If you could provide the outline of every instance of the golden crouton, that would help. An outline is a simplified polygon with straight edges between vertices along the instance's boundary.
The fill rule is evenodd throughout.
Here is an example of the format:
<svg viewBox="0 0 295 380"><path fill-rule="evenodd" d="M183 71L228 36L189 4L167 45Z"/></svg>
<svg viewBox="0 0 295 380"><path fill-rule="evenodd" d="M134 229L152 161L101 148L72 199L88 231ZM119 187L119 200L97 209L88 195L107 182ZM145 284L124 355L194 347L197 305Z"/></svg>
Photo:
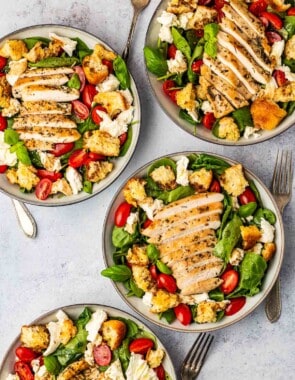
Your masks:
<svg viewBox="0 0 295 380"><path fill-rule="evenodd" d="M240 137L240 132L238 126L232 117L224 117L219 120L218 135L221 138L223 138L230 141L238 141Z"/></svg>
<svg viewBox="0 0 295 380"><path fill-rule="evenodd" d="M243 239L243 243L242 244L244 249L247 250L252 249L250 248L254 247L257 242L261 237L261 233L257 226L252 225L250 226L242 226L240 227L242 239Z"/></svg>
<svg viewBox="0 0 295 380"><path fill-rule="evenodd" d="M212 181L213 177L213 173L212 170L207 170L203 168L197 171L195 171L189 175L189 183L193 186L197 193L198 192L204 192L208 190Z"/></svg>
<svg viewBox="0 0 295 380"><path fill-rule="evenodd" d="M89 367L89 364L83 359L80 360L75 362L74 362L66 367L57 377L57 380L70 380L72 379L77 375Z"/></svg>
<svg viewBox="0 0 295 380"><path fill-rule="evenodd" d="M166 166L163 165L157 168L156 168L150 173L150 177L154 180L161 189L166 190L171 190L175 188L177 186L175 173L174 172L170 166L166 165Z"/></svg>
<svg viewBox="0 0 295 380"><path fill-rule="evenodd" d="M94 96L94 97L93 101L101 105L106 109L108 114L113 118L119 114L121 112L127 109L128 108L125 97L118 91L111 91L109 92L100 92Z"/></svg>
<svg viewBox="0 0 295 380"><path fill-rule="evenodd" d="M160 313L165 311L171 308L176 307L179 303L179 299L177 293L173 294L166 291L167 290L159 289L153 296L151 301L152 305L150 309L151 313Z"/></svg>
<svg viewBox="0 0 295 380"><path fill-rule="evenodd" d="M15 183L19 185L20 187L25 189L29 191L33 188L39 183L40 179L35 173L38 171L32 166L27 166L19 162L18 167L17 169L13 168L9 169L6 171L6 175L10 183L15 184Z"/></svg>
<svg viewBox="0 0 295 380"><path fill-rule="evenodd" d="M155 350L150 349L147 353L146 356L146 360L148 364L151 368L156 368L162 363L165 353L165 352L163 349L159 348Z"/></svg>
<svg viewBox="0 0 295 380"><path fill-rule="evenodd" d="M128 262L128 263L138 265L145 266L149 264L149 259L147 255L146 246L142 246L134 244L128 251L126 258Z"/></svg>
<svg viewBox="0 0 295 380"><path fill-rule="evenodd" d="M93 161L86 165L85 176L86 174L86 179L91 182L98 182L105 178L109 172L110 173L113 169L114 164L108 161Z"/></svg>
<svg viewBox="0 0 295 380"><path fill-rule="evenodd" d="M294 35L286 42L285 49L285 54L286 58L290 60L295 59L295 35Z"/></svg>
<svg viewBox="0 0 295 380"><path fill-rule="evenodd" d="M21 331L20 340L23 346L30 348L37 352L40 352L48 347L50 339L50 335L45 325L34 325L30 326L22 326Z"/></svg>
<svg viewBox="0 0 295 380"><path fill-rule="evenodd" d="M132 273L133 279L138 288L139 288L146 292L153 290L155 286L154 280L153 280L150 272L148 268L148 267L140 265L132 265Z"/></svg>
<svg viewBox="0 0 295 380"><path fill-rule="evenodd" d="M134 205L133 206L137 207L138 203L144 201L147 197L145 190L145 187L146 181L142 179L132 178L131 178L124 187L123 192L125 200L130 204Z"/></svg>
<svg viewBox="0 0 295 380"><path fill-rule="evenodd" d="M64 319L61 324L60 339L62 344L65 345L77 334L77 328L74 324L72 320L68 319Z"/></svg>
<svg viewBox="0 0 295 380"><path fill-rule="evenodd" d="M194 111L196 108L196 92L194 88L192 83L188 83L183 89L178 91L176 95L176 100L177 104L179 107L188 111Z"/></svg>
<svg viewBox="0 0 295 380"><path fill-rule="evenodd" d="M250 107L250 111L252 116L253 122L255 128L267 130L271 130L278 126L282 119L287 115L286 111L278 106L275 102L271 100L261 99L257 99L252 102ZM283 91L284 87L280 87L281 91ZM280 101L285 101L284 99ZM295 84L294 89L295 91Z"/></svg>
<svg viewBox="0 0 295 380"><path fill-rule="evenodd" d="M276 246L275 243L271 242L272 243L265 243L261 253L263 258L267 261L271 260L276 250Z"/></svg>
<svg viewBox="0 0 295 380"><path fill-rule="evenodd" d="M119 320L108 320L103 323L102 328L102 334L103 340L107 343L109 347L113 350L117 349L121 344L125 336L126 332L126 327L125 323Z"/></svg>
<svg viewBox="0 0 295 380"><path fill-rule="evenodd" d="M56 194L60 192L61 193L68 196L71 195L72 195L72 191L71 187L65 178L62 178L52 183L51 193L49 194Z"/></svg>
<svg viewBox="0 0 295 380"><path fill-rule="evenodd" d="M200 85L196 86L196 97L203 100L205 100L207 99L208 89L209 85L210 87L210 83L204 78L206 77L200 76L199 79L199 84Z"/></svg>
<svg viewBox="0 0 295 380"><path fill-rule="evenodd" d="M193 17L189 20L187 27L190 29L197 29L195 30L203 29L205 25L211 23L215 21L217 15L217 11L215 9L200 5L199 5L194 13Z"/></svg>
<svg viewBox="0 0 295 380"><path fill-rule="evenodd" d="M26 71L27 67L27 59L23 58L18 61L10 61L9 64L9 72L8 72L6 77L11 86L12 85L13 85L17 78Z"/></svg>
<svg viewBox="0 0 295 380"><path fill-rule="evenodd" d="M21 40L9 40L4 43L4 44L0 49L0 56L2 56L6 58L11 58L11 59L16 61L22 58L24 54L28 51L26 44Z"/></svg>
<svg viewBox="0 0 295 380"><path fill-rule="evenodd" d="M41 45L44 44L40 41L38 41L30 50L28 53L24 53L23 55L29 62L33 62L34 63L45 58L45 52Z"/></svg>
<svg viewBox="0 0 295 380"><path fill-rule="evenodd" d="M222 175L220 176L220 180L221 184L224 188L229 194L234 196L238 196L243 193L248 183L244 176L242 166L241 164L237 164L230 167L226 169Z"/></svg>
<svg viewBox="0 0 295 380"><path fill-rule="evenodd" d="M88 132L84 133L83 138L83 148L88 149L92 152L106 156L111 157L117 157L120 152L120 142L119 138L111 136L108 132L98 130L88 131Z"/></svg>
<svg viewBox="0 0 295 380"><path fill-rule="evenodd" d="M117 55L113 52L104 48L104 46L100 44L96 44L94 48L94 54L96 54L99 58L104 59L111 61L113 61L116 59Z"/></svg>
<svg viewBox="0 0 295 380"><path fill-rule="evenodd" d="M20 108L20 103L17 99L13 98L10 98L9 105L8 107L4 108L3 108L1 112L2 116L7 117L11 117L15 115L19 112Z"/></svg>
<svg viewBox="0 0 295 380"><path fill-rule="evenodd" d="M284 12L290 8L291 6L291 4L286 4L285 5L284 0L268 0L267 3L275 12Z"/></svg>
<svg viewBox="0 0 295 380"><path fill-rule="evenodd" d="M0 108L5 108L9 107L10 103L11 95L11 87L8 82L5 75L0 77Z"/></svg>
<svg viewBox="0 0 295 380"><path fill-rule="evenodd" d="M168 3L167 12L168 12L176 14L181 14L189 12L193 12L196 10L197 6L198 0L171 0L169 4Z"/></svg>
<svg viewBox="0 0 295 380"><path fill-rule="evenodd" d="M217 312L225 309L228 303L228 301L215 302L216 301L203 301L198 304L197 309L197 314L194 320L198 323L212 323L216 322L217 318Z"/></svg>

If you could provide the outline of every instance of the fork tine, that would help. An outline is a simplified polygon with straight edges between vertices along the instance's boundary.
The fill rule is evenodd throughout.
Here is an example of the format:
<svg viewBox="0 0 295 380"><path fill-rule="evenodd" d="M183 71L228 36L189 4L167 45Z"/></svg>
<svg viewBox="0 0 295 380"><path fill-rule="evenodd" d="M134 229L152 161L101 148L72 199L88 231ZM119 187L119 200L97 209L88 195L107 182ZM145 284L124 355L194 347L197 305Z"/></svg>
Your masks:
<svg viewBox="0 0 295 380"><path fill-rule="evenodd" d="M207 335L203 343L203 346L200 346L198 350L197 351L196 355L192 362L192 367L195 367L195 371L199 371L202 366L204 360L211 345L214 338L212 335Z"/></svg>
<svg viewBox="0 0 295 380"><path fill-rule="evenodd" d="M188 353L184 361L184 362L187 366L192 367L196 365L197 361L202 360L205 356L213 340L213 336L205 333L201 333L196 340L191 349Z"/></svg>
<svg viewBox="0 0 295 380"><path fill-rule="evenodd" d="M275 193L276 191L279 173L279 160L280 152L279 150L276 157L276 161L273 176L271 185L272 189L272 192Z"/></svg>

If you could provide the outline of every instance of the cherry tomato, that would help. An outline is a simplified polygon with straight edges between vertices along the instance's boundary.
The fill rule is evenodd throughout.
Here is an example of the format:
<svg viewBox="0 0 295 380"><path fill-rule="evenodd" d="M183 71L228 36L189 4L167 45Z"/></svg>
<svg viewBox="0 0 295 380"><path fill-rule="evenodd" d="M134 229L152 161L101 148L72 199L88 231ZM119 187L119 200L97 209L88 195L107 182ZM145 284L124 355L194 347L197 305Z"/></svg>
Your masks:
<svg viewBox="0 0 295 380"><path fill-rule="evenodd" d="M54 182L63 177L62 173L58 172L49 171L44 169L38 169L37 172L38 177L41 178L46 178Z"/></svg>
<svg viewBox="0 0 295 380"><path fill-rule="evenodd" d="M266 29L269 25L269 21L264 17L260 16L259 18L260 20Z"/></svg>
<svg viewBox="0 0 295 380"><path fill-rule="evenodd" d="M137 338L132 341L129 346L129 351L135 353L145 355L148 351L148 350L153 348L154 347L154 343L151 339L147 338Z"/></svg>
<svg viewBox="0 0 295 380"><path fill-rule="evenodd" d="M72 168L77 168L83 165L87 161L88 155L86 151L82 149L78 149L80 150L75 150L70 156L68 162L69 166L74 167Z"/></svg>
<svg viewBox="0 0 295 380"><path fill-rule="evenodd" d="M233 315L242 309L246 302L246 297L242 297L244 296L236 298L230 300L230 305L229 303L225 310L225 315L228 316L229 316Z"/></svg>
<svg viewBox="0 0 295 380"><path fill-rule="evenodd" d="M87 106L85 104L78 100L74 100L73 102L72 100L72 108L74 113L78 118L82 120L86 120L88 118L89 114L89 110Z"/></svg>
<svg viewBox="0 0 295 380"><path fill-rule="evenodd" d="M88 160L93 161L99 161L104 160L107 158L104 155L93 152L89 152L88 155Z"/></svg>
<svg viewBox="0 0 295 380"><path fill-rule="evenodd" d="M256 198L253 192L250 187L247 187L243 193L238 197L239 199L240 204L243 205L247 204L251 202L257 202Z"/></svg>
<svg viewBox="0 0 295 380"><path fill-rule="evenodd" d="M103 119L100 117L97 111L101 111L107 113L106 109L103 107L99 105L96 106L92 109L91 114L92 119L95 124L99 125Z"/></svg>
<svg viewBox="0 0 295 380"><path fill-rule="evenodd" d="M280 87L285 85L288 81L288 79L286 77L284 72L280 70L275 70L273 74L274 77L276 81L278 86Z"/></svg>
<svg viewBox="0 0 295 380"><path fill-rule="evenodd" d="M158 380L165 380L166 378L165 371L163 366L161 363L161 365L155 368L154 369L155 372L158 378Z"/></svg>
<svg viewBox="0 0 295 380"><path fill-rule="evenodd" d="M186 326L190 324L192 320L192 313L190 308L188 305L184 304L181 303L173 309L176 317L180 322L182 324Z"/></svg>
<svg viewBox="0 0 295 380"><path fill-rule="evenodd" d="M24 347L20 346L16 348L15 353L17 357L19 360L24 362L29 363L34 359L36 359L39 355L31 349L26 347Z"/></svg>
<svg viewBox="0 0 295 380"><path fill-rule="evenodd" d="M158 277L158 283L166 290L171 293L175 293L177 291L177 287L176 282L173 276L167 274L161 273L160 273Z"/></svg>
<svg viewBox="0 0 295 380"><path fill-rule="evenodd" d="M6 58L2 56L0 56L0 70L1 70L5 67L7 62L7 58Z"/></svg>
<svg viewBox="0 0 295 380"><path fill-rule="evenodd" d="M116 210L115 215L115 225L118 227L123 227L126 223L127 219L129 216L131 212L132 205L126 202L124 202L120 204Z"/></svg>
<svg viewBox="0 0 295 380"><path fill-rule="evenodd" d="M158 279L158 273L156 265L152 264L149 268L150 273L153 279L156 280Z"/></svg>
<svg viewBox="0 0 295 380"><path fill-rule="evenodd" d="M48 178L42 178L38 183L35 190L36 197L41 200L46 200L50 194L51 193L52 183Z"/></svg>
<svg viewBox="0 0 295 380"><path fill-rule="evenodd" d="M258 17L262 14L261 13L266 11L268 5L266 0L259 0L251 3L248 8L251 13Z"/></svg>
<svg viewBox="0 0 295 380"><path fill-rule="evenodd" d="M128 136L127 132L125 132L119 136L120 144L120 146L123 146L126 141Z"/></svg>
<svg viewBox="0 0 295 380"><path fill-rule="evenodd" d="M202 5L205 6L210 4L211 2L211 0L199 0L198 3L198 5Z"/></svg>
<svg viewBox="0 0 295 380"><path fill-rule="evenodd" d="M277 32L267 31L266 34L267 39L270 44L273 44L274 42L281 41L282 39L282 37Z"/></svg>
<svg viewBox="0 0 295 380"><path fill-rule="evenodd" d="M215 0L215 3L214 8L218 10L220 10L225 4L225 0Z"/></svg>
<svg viewBox="0 0 295 380"><path fill-rule="evenodd" d="M266 18L269 22L276 30L280 30L283 26L283 21L277 14L270 12L262 12L260 16Z"/></svg>
<svg viewBox="0 0 295 380"><path fill-rule="evenodd" d="M14 372L19 376L20 380L34 380L34 376L28 364L22 361L17 361L14 365Z"/></svg>
<svg viewBox="0 0 295 380"><path fill-rule="evenodd" d="M193 72L199 74L200 72L201 67L203 64L203 60L201 59L197 60L196 60L193 62L191 67Z"/></svg>
<svg viewBox="0 0 295 380"><path fill-rule="evenodd" d="M167 55L168 53L168 58L173 59L175 59L176 54L177 50L176 46L173 44L171 44L168 49Z"/></svg>
<svg viewBox="0 0 295 380"><path fill-rule="evenodd" d="M100 344L102 345L96 346L94 347L93 352L94 359L96 363L97 364L101 366L106 366L110 364L112 358L112 354L111 350L107 344Z"/></svg>
<svg viewBox="0 0 295 380"><path fill-rule="evenodd" d="M4 172L7 170L8 166L6 165L0 165L0 174L6 173Z"/></svg>
<svg viewBox="0 0 295 380"><path fill-rule="evenodd" d="M63 155L71 151L74 147L74 143L72 142L68 143L59 143L55 144L55 148L50 152L56 157L62 156Z"/></svg>
<svg viewBox="0 0 295 380"><path fill-rule="evenodd" d="M153 222L149 219L146 219L144 223L143 222L143 227L144 229L149 227L152 223Z"/></svg>
<svg viewBox="0 0 295 380"><path fill-rule="evenodd" d="M231 270L225 271L221 276L221 280L222 278L223 282L220 287L222 292L225 294L229 294L235 289L238 284L239 280L239 273L233 269L229 269Z"/></svg>
<svg viewBox="0 0 295 380"><path fill-rule="evenodd" d="M206 128L211 130L212 129L214 124L216 120L216 119L213 112L208 112L203 116L202 123L204 126Z"/></svg>
<svg viewBox="0 0 295 380"><path fill-rule="evenodd" d="M177 87L177 84L172 80L168 80L170 79L163 81L163 90L166 95L170 97L173 102L176 103L176 95L179 90L175 89L172 88Z"/></svg>
<svg viewBox="0 0 295 380"><path fill-rule="evenodd" d="M112 61L106 59L102 59L102 63L108 67L108 69L109 73L113 73L113 65Z"/></svg>
<svg viewBox="0 0 295 380"><path fill-rule="evenodd" d="M287 10L287 15L290 16L295 16L295 7L291 7L293 8L289 8L288 12Z"/></svg>
<svg viewBox="0 0 295 380"><path fill-rule="evenodd" d="M210 192L216 192L220 193L221 191L221 187L219 181L217 179L213 179L210 186Z"/></svg>
<svg viewBox="0 0 295 380"><path fill-rule="evenodd" d="M78 74L80 82L80 89L79 89L81 93L83 91L85 86L86 80L85 74L82 67L80 66L75 66L74 69L75 73Z"/></svg>
<svg viewBox="0 0 295 380"><path fill-rule="evenodd" d="M82 100L84 104L89 108L87 109L91 109L92 104L94 96L96 95L98 91L97 91L95 86L91 84L86 84L82 92Z"/></svg>
<svg viewBox="0 0 295 380"><path fill-rule="evenodd" d="M4 131L7 127L7 122L6 118L1 115L0 116L0 131Z"/></svg>

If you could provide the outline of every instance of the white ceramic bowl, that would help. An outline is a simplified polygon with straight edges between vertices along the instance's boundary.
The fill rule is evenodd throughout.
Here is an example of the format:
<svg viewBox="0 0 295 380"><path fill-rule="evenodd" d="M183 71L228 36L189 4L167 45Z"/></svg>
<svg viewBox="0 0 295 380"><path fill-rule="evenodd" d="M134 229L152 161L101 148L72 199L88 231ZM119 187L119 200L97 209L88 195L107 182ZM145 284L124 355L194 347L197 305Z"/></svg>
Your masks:
<svg viewBox="0 0 295 380"><path fill-rule="evenodd" d="M283 258L284 250L284 232L282 218L275 202L269 191L261 181L250 171L244 167L244 170L247 178L254 181L261 196L264 207L270 209L276 214L275 233L275 241L277 248L276 252L270 263L263 281L263 285L261 291L253 297L247 297L247 301L244 307L237 313L231 316L226 316L220 321L216 323L209 323L201 324L193 323L187 326L182 325L177 319L171 325L159 319L158 315L150 312L148 306L145 305L140 298L126 296L127 291L122 283L112 281L116 290L125 302L135 311L148 320L162 327L182 332L196 332L211 331L223 328L233 324L239 321L251 313L265 298L273 286L279 273ZM111 202L105 218L103 232L103 254L106 267L114 265L113 258L113 254L115 250L111 239L115 212L120 203L124 201L123 193L124 183L115 195ZM169 157L176 160L182 156L194 153L198 154L206 152L181 152L157 158L142 167L132 174L129 178L139 178L146 175L148 167L154 162L164 157ZM214 154L214 156L223 159L232 165L239 163L228 158Z"/></svg>
<svg viewBox="0 0 295 380"><path fill-rule="evenodd" d="M107 177L98 183L94 184L92 194L81 192L77 195L65 196L57 195L49 198L44 201L38 200L34 193L25 194L20 191L18 186L10 184L5 175L0 175L0 191L11 197L27 203L44 206L57 206L73 204L90 198L105 189L120 175L127 165L135 150L139 135L141 122L141 112L140 101L136 85L132 77L131 78L131 89L133 94L135 111L133 119L133 132L131 144L125 156L116 158L114 161L114 169ZM0 40L1 46L7 39L20 39L28 37L48 37L49 32L53 32L61 36L72 38L78 37L86 43L89 48L93 48L95 44L100 43L105 46L108 50L113 50L111 47L97 37L87 32L71 27L59 25L37 25L30 27L24 28L7 35Z"/></svg>

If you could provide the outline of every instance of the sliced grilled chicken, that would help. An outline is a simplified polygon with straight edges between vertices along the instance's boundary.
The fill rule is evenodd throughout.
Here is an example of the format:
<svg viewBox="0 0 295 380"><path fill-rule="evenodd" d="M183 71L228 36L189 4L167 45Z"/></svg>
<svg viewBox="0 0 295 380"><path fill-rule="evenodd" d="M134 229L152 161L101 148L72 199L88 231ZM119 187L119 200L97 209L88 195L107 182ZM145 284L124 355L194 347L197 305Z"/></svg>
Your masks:
<svg viewBox="0 0 295 380"><path fill-rule="evenodd" d="M54 149L55 146L56 145L50 142L37 140L30 139L32 140L24 140L24 143L27 149L31 151L37 150L46 151L50 151Z"/></svg>
<svg viewBox="0 0 295 380"><path fill-rule="evenodd" d="M69 75L74 73L74 69L70 67L59 67L55 68L35 68L27 70L21 75L21 78L27 77L42 76L46 75L46 76L50 75L54 75L59 74Z"/></svg>
<svg viewBox="0 0 295 380"><path fill-rule="evenodd" d="M190 284L183 287L181 291L181 295L187 295L198 294L208 292L216 288L221 285L223 281L219 278L214 277L209 279L194 282L194 281Z"/></svg>
<svg viewBox="0 0 295 380"><path fill-rule="evenodd" d="M231 36L221 31L217 35L218 42L220 45L229 50L232 54L236 56L237 59L241 61L241 62L255 80L260 83L265 84L269 81L270 75L258 65L244 47L240 44Z"/></svg>
<svg viewBox="0 0 295 380"><path fill-rule="evenodd" d="M58 128L78 128L75 122L69 118L65 116L61 115L27 115L29 116L18 117L14 119L13 129L26 129L35 127Z"/></svg>
<svg viewBox="0 0 295 380"><path fill-rule="evenodd" d="M72 110L72 106L71 103L60 103L52 101L30 101L26 102L23 102L20 109L20 115L23 116L27 115L46 114L55 114L70 115Z"/></svg>
<svg viewBox="0 0 295 380"><path fill-rule="evenodd" d="M209 84L207 90L207 97L213 110L214 115L216 118L220 118L234 111L234 108L228 100L218 91L212 86L210 86L210 84L204 77L200 77L200 81L202 80L207 82Z"/></svg>
<svg viewBox="0 0 295 380"><path fill-rule="evenodd" d="M201 267L203 267L208 264L223 264L222 260L213 255L212 252L204 252L206 253L202 253L194 255L193 257L187 258L179 262L174 263L171 268L174 277L182 276L196 268Z"/></svg>
<svg viewBox="0 0 295 380"><path fill-rule="evenodd" d="M22 140L29 140L33 139L36 140L49 142L54 143L65 143L72 142L78 140L81 136L79 132L75 129L61 128L34 127L30 129L19 129L17 130Z"/></svg>
<svg viewBox="0 0 295 380"><path fill-rule="evenodd" d="M229 102L236 108L240 108L245 106L249 104L247 100L232 86L230 85L221 78L214 74L208 66L204 65L202 65L201 70L201 75L203 75L209 83L217 89L220 93L224 95Z"/></svg>
<svg viewBox="0 0 295 380"><path fill-rule="evenodd" d="M54 87L42 85L31 85L23 88L20 95L23 101L48 101L65 102L72 101L78 99L80 95L79 90L71 88L64 86L60 86Z"/></svg>

